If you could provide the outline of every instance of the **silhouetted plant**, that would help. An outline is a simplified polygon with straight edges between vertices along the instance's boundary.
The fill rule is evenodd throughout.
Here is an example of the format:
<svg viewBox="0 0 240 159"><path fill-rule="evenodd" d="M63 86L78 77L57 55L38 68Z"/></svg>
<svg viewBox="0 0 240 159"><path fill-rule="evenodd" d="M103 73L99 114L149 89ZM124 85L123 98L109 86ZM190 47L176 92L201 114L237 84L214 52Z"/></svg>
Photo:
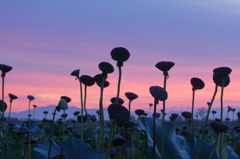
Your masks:
<svg viewBox="0 0 240 159"><path fill-rule="evenodd" d="M30 95L27 96L27 97L29 101L28 108L28 115L30 115L30 107L31 101L32 101L36 98L34 96ZM30 118L29 119L30 121Z"/></svg>
<svg viewBox="0 0 240 159"><path fill-rule="evenodd" d="M43 118L47 119L47 117L48 111L43 111L43 114L46 116Z"/></svg>
<svg viewBox="0 0 240 159"><path fill-rule="evenodd" d="M165 89L158 86L151 86L149 89L149 90L151 94L154 98L154 115L156 112L156 105L157 105L159 100L161 101L165 101L168 97L167 91ZM153 159L155 159L156 153L155 155L156 149L156 118L153 118L153 154L152 152L153 156ZM164 147L164 143L163 141L164 135L161 139L162 143L162 145L160 146ZM163 156L163 152L162 151L161 156ZM163 120L162 122L164 122ZM162 133L164 133L163 131Z"/></svg>
<svg viewBox="0 0 240 159"><path fill-rule="evenodd" d="M205 84L200 78L193 77L195 78L192 78L190 82L191 82L192 88L192 137L196 136L194 134L194 110L195 94L196 90L199 90L204 88Z"/></svg>
<svg viewBox="0 0 240 159"><path fill-rule="evenodd" d="M151 107L154 105L151 103L149 103L149 114L151 114Z"/></svg>
<svg viewBox="0 0 240 159"><path fill-rule="evenodd" d="M8 118L8 122L10 119L11 111L13 99L14 100L18 98L16 95L10 93L8 94L10 99L9 113Z"/></svg>
<svg viewBox="0 0 240 159"><path fill-rule="evenodd" d="M5 119L4 114L5 110L3 109L5 108L4 105L5 102L4 101L4 93L5 79L6 73L12 70L12 67L8 65L2 64L0 64L0 69L2 72L1 76L2 78L2 100L3 102L1 103L2 105L1 109L2 115L1 125L2 129L2 136L3 140L1 146L2 144L2 158L5 158L6 150L5 143L6 145L5 139L5 135L6 135L5 131L4 120Z"/></svg>
<svg viewBox="0 0 240 159"><path fill-rule="evenodd" d="M138 117L144 116L145 112L145 111L141 109L136 109L138 110L135 110L136 115L138 115Z"/></svg>
<svg viewBox="0 0 240 159"><path fill-rule="evenodd" d="M163 61L159 62L154 66L163 72L164 80L163 85L163 87L167 92L166 85L167 80L169 77L168 71L176 64L174 62L168 61ZM163 154L164 150L164 134L165 124L164 126L165 118L165 110L166 102L164 99L163 104L163 108L162 123L162 146L163 144L161 151L161 157L162 159L164 158Z"/></svg>
<svg viewBox="0 0 240 159"><path fill-rule="evenodd" d="M217 112L214 110L211 111L213 115L213 121L215 119L214 116Z"/></svg>
<svg viewBox="0 0 240 159"><path fill-rule="evenodd" d="M33 109L34 107L33 112L33 119L35 119L35 110L37 107L37 105L33 105Z"/></svg>
<svg viewBox="0 0 240 159"><path fill-rule="evenodd" d="M122 105L124 102L125 101L121 98L113 97L114 98L110 98L112 99L110 100L112 104L116 104L115 103L118 104ZM118 103L116 103L116 102L117 102Z"/></svg>
<svg viewBox="0 0 240 159"><path fill-rule="evenodd" d="M158 119L161 115L160 113L153 113L152 116L153 117Z"/></svg>
<svg viewBox="0 0 240 159"><path fill-rule="evenodd" d="M83 108L84 110L83 105L84 107L83 102L83 95L82 82L81 82L79 74L80 74L80 70L79 69L72 71L71 75L77 78L75 79L79 81L80 89L80 96L81 110L81 117L83 117ZM82 121L81 124L81 138L83 141L84 136L83 125L83 118L80 120Z"/></svg>

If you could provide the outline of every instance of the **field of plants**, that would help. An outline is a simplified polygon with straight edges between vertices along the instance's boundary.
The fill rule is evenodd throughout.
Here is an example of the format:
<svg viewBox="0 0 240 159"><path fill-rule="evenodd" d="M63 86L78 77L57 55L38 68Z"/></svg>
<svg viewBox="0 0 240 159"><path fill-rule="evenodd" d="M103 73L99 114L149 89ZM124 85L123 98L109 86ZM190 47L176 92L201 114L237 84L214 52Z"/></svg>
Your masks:
<svg viewBox="0 0 240 159"><path fill-rule="evenodd" d="M0 157L3 159L110 159L213 159L239 159L240 151L240 111L228 106L227 118L223 118L224 109L223 102L224 91L230 83L230 75L232 71L230 67L218 67L213 70L213 84L215 87L212 97L207 103L208 107L206 117L202 120L197 119L196 111L194 108L195 103L196 91L205 88L205 83L200 78L194 77L190 80L192 87L192 104L191 111L184 111L178 114L174 112L167 121L166 118L166 102L168 98L167 87L167 81L169 77L170 70L174 67L175 63L170 61L164 61L158 62L155 66L163 76L163 82L162 86L149 86L149 94L152 98L153 103L149 104L149 108L154 110L152 114L147 114L144 110L138 109L133 112L131 110L131 105L134 100L138 98L137 92L125 92L128 101L124 101L120 96L121 86L121 81L123 74L124 66L124 62L128 60L130 56L129 52L126 48L118 47L112 50L110 54L113 60L116 61L116 67L119 75L116 93L111 100L107 109L110 120L106 120L103 111L103 107L104 89L109 86L108 75L114 72L114 66L107 62L99 62L100 73L92 77L88 75L80 75L79 69L73 71L69 74L74 77L78 83L79 89L80 110L73 113L74 119L68 119L68 104L72 99L67 96L61 96L55 109L51 116L51 120L47 119L48 110L44 111L45 118L40 121L35 119L35 109L38 107L31 102L36 98L32 95L27 96L28 102L28 115L25 120L17 120L11 117L11 108L15 101L18 97L12 93L8 93L10 100L9 105L5 99L6 97L4 89L7 78L7 74L11 73L12 67L4 64L0 64L2 84L2 100L0 100L1 120ZM96 115L88 114L87 105L88 88L95 84L99 86L99 108ZM220 101L220 118L213 117L217 112L211 109L218 92L221 96ZM136 120L131 117L134 113L139 116ZM56 114L62 114L60 119L56 119ZM157 113L157 109L161 109L161 113ZM234 120L234 115L238 117L238 120ZM8 108L9 112L5 112Z"/></svg>

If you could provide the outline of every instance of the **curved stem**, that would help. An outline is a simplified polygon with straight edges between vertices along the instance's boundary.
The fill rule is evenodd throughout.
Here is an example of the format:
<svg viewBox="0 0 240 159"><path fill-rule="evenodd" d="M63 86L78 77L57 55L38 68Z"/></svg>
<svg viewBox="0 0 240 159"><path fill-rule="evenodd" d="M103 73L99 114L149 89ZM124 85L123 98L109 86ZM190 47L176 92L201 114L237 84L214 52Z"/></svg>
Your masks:
<svg viewBox="0 0 240 159"><path fill-rule="evenodd" d="M224 81L222 82L221 93L220 101L221 103L221 114L220 119L222 123L223 120L223 101L224 87ZM220 145L219 149L221 149L219 151L220 159L222 159L222 132L220 135Z"/></svg>
<svg viewBox="0 0 240 159"><path fill-rule="evenodd" d="M194 139L194 108L195 94L195 90L193 90L192 99L192 136Z"/></svg>
<svg viewBox="0 0 240 159"><path fill-rule="evenodd" d="M103 104L103 100L104 84L106 79L107 78L103 77L101 85L100 94L99 108L100 116L100 135L99 148L102 150L104 146L104 119Z"/></svg>
<svg viewBox="0 0 240 159"><path fill-rule="evenodd" d="M48 140L50 140L54 131L54 122L56 114L57 109L55 108L53 115L53 119L51 125L51 129Z"/></svg>
<svg viewBox="0 0 240 159"><path fill-rule="evenodd" d="M207 115L205 121L203 130L201 135L200 142L199 142L196 155L196 159L200 158L199 157L199 155L201 148L202 143L205 133L205 132L207 125L209 117L209 116L211 109L213 103L216 95L217 93L218 87L219 86L215 85L215 90L210 104L209 105Z"/></svg>
<svg viewBox="0 0 240 159"><path fill-rule="evenodd" d="M154 109L153 124L153 150L152 148L153 159L157 158L156 157L156 153L155 155L156 151L156 116L155 118L156 111L157 99L154 99Z"/></svg>
<svg viewBox="0 0 240 159"><path fill-rule="evenodd" d="M163 111L162 126L162 131L161 142L162 140L161 145L161 159L165 158L164 157L164 133L165 129L164 131L165 127L165 123L164 125L165 119L165 111L166 101L163 101ZM166 85L167 77L168 76L164 75L164 88L166 91Z"/></svg>
<svg viewBox="0 0 240 159"><path fill-rule="evenodd" d="M12 105L12 101L10 101L9 113L8 118L8 123L10 121L11 109Z"/></svg>
<svg viewBox="0 0 240 159"><path fill-rule="evenodd" d="M2 157L5 158L5 150L6 152L5 147L5 131L4 116L4 76L2 76L2 111L1 109L2 114L2 118L1 122L2 128L2 134L3 136L2 137L3 141L2 146Z"/></svg>
<svg viewBox="0 0 240 159"><path fill-rule="evenodd" d="M113 139L114 137L115 132L116 134L116 123L113 119L112 122L112 123L110 131L109 140L107 150L105 154L105 155L104 159L108 159L109 157L110 147L111 149Z"/></svg>
<svg viewBox="0 0 240 159"><path fill-rule="evenodd" d="M84 90L84 110L87 117L88 122L91 128L92 133L94 142L94 144L96 147L97 149L98 147L96 143L95 133L94 132L93 125L87 112L86 106L87 92L87 85L85 85Z"/></svg>
<svg viewBox="0 0 240 159"><path fill-rule="evenodd" d="M82 88L82 84L79 77L78 77L80 88L80 96L81 110L81 139L82 141L84 137L83 126L83 95L82 91L83 93Z"/></svg>
<svg viewBox="0 0 240 159"><path fill-rule="evenodd" d="M118 83L117 92L117 97L116 95L117 98L115 102L116 103L118 103L118 99L120 95L120 90L121 82L122 72L121 67L118 67L119 71Z"/></svg>
<svg viewBox="0 0 240 159"><path fill-rule="evenodd" d="M213 155L215 150L216 150L218 138L219 136L219 134L217 134L217 135L214 146L208 158L209 159L211 159Z"/></svg>

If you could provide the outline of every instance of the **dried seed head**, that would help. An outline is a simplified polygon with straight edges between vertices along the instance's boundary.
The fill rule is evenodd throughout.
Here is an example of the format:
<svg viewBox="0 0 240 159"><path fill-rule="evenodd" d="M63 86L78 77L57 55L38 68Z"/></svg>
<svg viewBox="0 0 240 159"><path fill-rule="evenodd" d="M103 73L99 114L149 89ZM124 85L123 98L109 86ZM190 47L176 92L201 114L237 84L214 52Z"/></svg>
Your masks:
<svg viewBox="0 0 240 159"><path fill-rule="evenodd" d="M134 100L138 98L138 95L134 93L130 92L126 92L125 95L130 101Z"/></svg>
<svg viewBox="0 0 240 159"><path fill-rule="evenodd" d="M72 71L70 75L72 76L79 77L80 71L79 69L75 69L77 70Z"/></svg>
<svg viewBox="0 0 240 159"><path fill-rule="evenodd" d="M135 112L139 117L144 115L145 113L145 111L141 109L137 109L136 111L135 109Z"/></svg>
<svg viewBox="0 0 240 159"><path fill-rule="evenodd" d="M229 127L226 125L220 122L213 122L212 121L211 126L214 131L214 132L218 133L222 133L227 131Z"/></svg>
<svg viewBox="0 0 240 159"><path fill-rule="evenodd" d="M10 101L11 102L15 99L19 98L15 95L10 93L7 95L9 95Z"/></svg>
<svg viewBox="0 0 240 159"><path fill-rule="evenodd" d="M0 110L2 113L6 111L7 107L7 104L1 100L0 101Z"/></svg>
<svg viewBox="0 0 240 159"><path fill-rule="evenodd" d="M98 65L100 70L101 70L103 75L108 75L106 74L113 73L114 72L114 68L110 63L106 62L102 62Z"/></svg>
<svg viewBox="0 0 240 159"><path fill-rule="evenodd" d="M125 125L125 124L129 119L130 114L128 110L128 109L123 106L119 104L111 104L110 106L109 104L108 110L107 108L109 114L109 118L112 119L114 119L116 122L117 126L122 127Z"/></svg>
<svg viewBox="0 0 240 159"><path fill-rule="evenodd" d="M30 101L35 99L35 97L31 95L28 95L27 97Z"/></svg>
<svg viewBox="0 0 240 159"><path fill-rule="evenodd" d="M161 101L165 101L168 97L167 91L165 89L158 86L151 86L149 89L152 96L156 99Z"/></svg>
<svg viewBox="0 0 240 159"><path fill-rule="evenodd" d="M116 105L117 104L118 104L122 105L124 102L124 100L120 98L114 97L112 98L110 99L112 100L110 100L112 104L116 104L114 103L117 101ZM117 99L118 99L119 100L117 100Z"/></svg>
<svg viewBox="0 0 240 159"><path fill-rule="evenodd" d="M83 84L87 86L91 86L95 84L95 79L92 77L88 75L82 75L80 78L80 80Z"/></svg>
<svg viewBox="0 0 240 159"><path fill-rule="evenodd" d="M57 107L61 109L62 110L67 110L68 109L68 105L65 99L63 98L61 99L60 100Z"/></svg>
<svg viewBox="0 0 240 159"><path fill-rule="evenodd" d="M4 64L0 64L0 69L2 72L1 76L4 77L5 77L6 73L12 70L12 67Z"/></svg>
<svg viewBox="0 0 240 159"><path fill-rule="evenodd" d="M121 47L118 47L114 48L111 52L111 56L113 60L117 61L117 65L118 67L122 67L123 66L123 62L127 61L129 59L130 55L129 51L125 48Z"/></svg>
<svg viewBox="0 0 240 159"><path fill-rule="evenodd" d="M113 139L112 145L119 146L123 145L124 143L125 145L125 140L124 139L120 134L116 134Z"/></svg>
<svg viewBox="0 0 240 159"><path fill-rule="evenodd" d="M166 61L160 61L162 62L158 62L155 66L157 68L162 71L163 71L164 76L168 76L168 71L176 64L174 62Z"/></svg>
<svg viewBox="0 0 240 159"><path fill-rule="evenodd" d="M189 119L192 118L192 113L190 112L184 111L186 112L182 112L181 114L185 119Z"/></svg>
<svg viewBox="0 0 240 159"><path fill-rule="evenodd" d="M156 118L159 118L160 117L160 113L153 113L152 116Z"/></svg>
<svg viewBox="0 0 240 159"><path fill-rule="evenodd" d="M230 77L228 75L223 77L224 76L219 76L218 74L214 74L213 76L213 80L216 85L222 87L222 83L223 85L223 87L227 87L230 83Z"/></svg>
<svg viewBox="0 0 240 159"><path fill-rule="evenodd" d="M213 110L212 111L211 110L212 114L216 114L217 112Z"/></svg>
<svg viewBox="0 0 240 159"><path fill-rule="evenodd" d="M215 68L213 71L215 75L216 74L222 77L228 76L232 71L232 69L228 67L217 67L219 68Z"/></svg>
<svg viewBox="0 0 240 159"><path fill-rule="evenodd" d="M61 96L60 99L65 99L66 102L69 103L71 102L71 98L66 96Z"/></svg>
<svg viewBox="0 0 240 159"><path fill-rule="evenodd" d="M190 84L194 87L192 89L193 91L199 89L203 89L205 85L205 83L199 78L193 77L195 78L192 78L190 82L192 83Z"/></svg>

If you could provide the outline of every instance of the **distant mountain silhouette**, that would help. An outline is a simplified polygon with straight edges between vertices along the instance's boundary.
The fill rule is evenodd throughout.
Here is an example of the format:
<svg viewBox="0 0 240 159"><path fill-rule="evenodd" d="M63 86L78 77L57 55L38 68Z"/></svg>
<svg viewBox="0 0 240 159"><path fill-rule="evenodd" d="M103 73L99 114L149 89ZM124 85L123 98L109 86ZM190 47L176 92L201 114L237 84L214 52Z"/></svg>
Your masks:
<svg viewBox="0 0 240 159"><path fill-rule="evenodd" d="M52 119L52 113L53 113L56 106L52 105L48 105L50 106L40 107L36 108L35 111L35 119L39 119L40 120L44 118L44 115L43 112L48 110L47 119ZM14 118L22 119L26 119L28 115L28 110L20 112L17 112L19 113L13 112L11 113L11 117ZM81 111L80 107L70 106L69 107L66 111L66 115L67 113L68 115L67 119L72 118L74 118L73 113L76 111ZM170 117L172 113L176 113L181 116L181 112L183 111L169 111L164 119L169 120L169 115ZM94 114L98 119L98 114L97 116L96 111L99 110L95 108L93 109L87 109L88 114L92 115ZM107 108L104 108L104 116L105 120L109 120L108 111L107 113ZM215 116L215 118L219 118L220 112L220 108L214 108L210 110L214 110L218 112L217 113ZM60 117L63 113L62 109L60 112L57 112L56 117L56 119L60 118ZM235 114L239 111L239 107L238 106L234 116L235 120L237 120L237 115ZM227 114L227 108L225 108L224 111L224 119L226 118ZM136 112L131 112L131 114L136 120L137 116L135 113ZM232 119L232 112L229 112L229 118ZM33 109L30 110L30 111L33 116ZM211 113L209 118L212 119L212 113ZM191 111L191 109L187 110L190 111ZM146 113L149 113L147 110ZM196 116L195 119L197 119ZM199 117L198 119L200 119ZM196 112L195 113L196 115ZM160 118L161 120L161 117Z"/></svg>

